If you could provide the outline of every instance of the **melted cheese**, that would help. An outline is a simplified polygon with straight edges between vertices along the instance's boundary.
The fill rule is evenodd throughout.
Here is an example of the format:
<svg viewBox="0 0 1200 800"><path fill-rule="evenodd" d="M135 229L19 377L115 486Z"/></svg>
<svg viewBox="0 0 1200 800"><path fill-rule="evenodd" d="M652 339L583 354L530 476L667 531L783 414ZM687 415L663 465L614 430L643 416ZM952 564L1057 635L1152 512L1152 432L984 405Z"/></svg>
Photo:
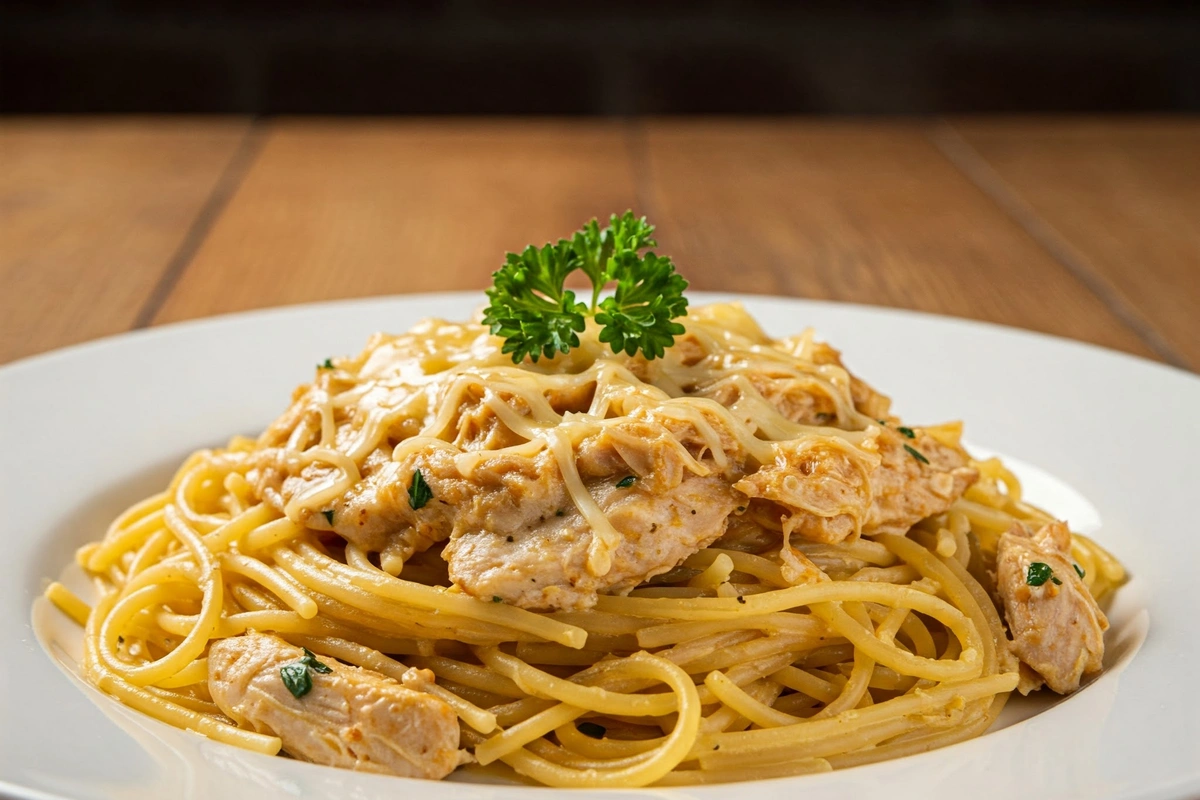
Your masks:
<svg viewBox="0 0 1200 800"><path fill-rule="evenodd" d="M458 472L468 478L481 463L503 452L530 457L548 448L553 455L570 498L594 533L587 557L587 570L598 577L607 573L620 538L579 475L576 450L580 440L626 418L645 418L682 430L704 447L697 455L678 445L688 470L702 476L711 471L699 458L708 457L717 470L746 469L776 460L778 443L805 440L837 444L865 463L877 460L874 421L855 410L849 373L837 364L815 363L816 345L811 332L779 342L768 338L738 303L695 308L684 321L686 346L671 347L662 359L650 362L610 352L593 324L580 335L580 346L563 356L515 365L481 324L426 320L401 336L375 335L357 358L339 360L335 370L319 370L318 381L303 394L301 415L284 448L295 465L325 465L329 470L288 502L284 512L298 523L356 485L366 457L386 446L396 462L433 447L452 451ZM827 398L835 412L832 426L805 425L787 419L757 388L750 376L787 381L807 395ZM456 444L463 413L481 407L491 412L497 423L522 442L503 450L463 449ZM724 386L737 396L727 407L697 392ZM556 410L557 403L591 394L586 411ZM408 434L396 433L403 423Z"/></svg>

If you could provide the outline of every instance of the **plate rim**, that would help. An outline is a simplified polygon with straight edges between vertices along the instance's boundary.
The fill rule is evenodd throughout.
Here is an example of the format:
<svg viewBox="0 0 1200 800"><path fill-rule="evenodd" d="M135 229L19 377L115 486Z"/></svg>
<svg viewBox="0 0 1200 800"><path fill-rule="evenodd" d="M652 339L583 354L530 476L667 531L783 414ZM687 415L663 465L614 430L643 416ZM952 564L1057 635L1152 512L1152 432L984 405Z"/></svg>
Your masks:
<svg viewBox="0 0 1200 800"><path fill-rule="evenodd" d="M274 319L317 311L348 313L361 306L377 304L397 304L418 309L425 302L461 303L464 309L482 305L479 292L456 291L349 298L246 310L176 322L111 335L19 359L0 367L0 389L23 374L72 358L85 357L128 342L145 343L220 327L261 321L268 323ZM1156 368L1176 381L1180 375L1200 389L1200 376L1181 368L1091 343L991 322L891 307L765 294L713 292L692 292L693 305L733 299L814 306L835 313L840 311L861 312L903 320L913 318L970 327L986 335L1015 336L1036 343L1047 340L1058 346L1120 359L1140 368ZM0 776L0 792L17 790L17 797L56 798L61 796L12 783ZM1160 785L1153 795L1116 794L1112 797L1183 797L1168 785ZM1179 788L1184 791L1200 790L1200 769L1193 775L1180 777ZM756 783L755 786L781 786L789 778ZM30 608L21 609L27 627ZM0 612L0 618L8 615L8 609ZM846 775L847 770L834 775Z"/></svg>
<svg viewBox="0 0 1200 800"><path fill-rule="evenodd" d="M259 317L283 316L317 310L346 308L377 303L450 302L475 298L473 306L482 306L481 290L450 290L379 295L364 295L326 300L306 301L224 312L198 317L171 321L109 334L22 357L0 365L0 377L13 368L24 369L43 361L51 361L102 348L128 340L145 341L209 326L249 321ZM909 318L943 321L970 326L982 331L990 330L1051 341L1060 344L1117 357L1200 381L1200 372L1088 341L988 320L886 305L811 298L798 296L738 291L697 290L689 293L689 307L744 298L754 301L791 302L833 310L842 309L894 315L900 319Z"/></svg>

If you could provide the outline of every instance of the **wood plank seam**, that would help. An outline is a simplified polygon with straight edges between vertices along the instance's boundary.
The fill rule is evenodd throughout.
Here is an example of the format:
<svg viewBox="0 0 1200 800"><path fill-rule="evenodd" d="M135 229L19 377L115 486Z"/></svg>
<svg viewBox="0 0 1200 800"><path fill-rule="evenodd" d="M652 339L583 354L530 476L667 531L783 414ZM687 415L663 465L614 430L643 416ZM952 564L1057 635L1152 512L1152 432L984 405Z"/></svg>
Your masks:
<svg viewBox="0 0 1200 800"><path fill-rule="evenodd" d="M624 133L632 177L635 198L638 208L633 209L637 215L647 217L652 223L657 217L654 195L656 186L653 173L646 125L644 121L636 118L629 118L624 127Z"/></svg>
<svg viewBox="0 0 1200 800"><path fill-rule="evenodd" d="M257 119L252 119L241 139L183 237L152 290L139 310L132 325L134 330L149 327L156 315L175 289L180 279L242 182L259 154L265 137Z"/></svg>
<svg viewBox="0 0 1200 800"><path fill-rule="evenodd" d="M995 171L983 156L948 122L942 122L929 131L930 139L942 154L977 188L992 201L1045 251L1060 264L1161 358L1172 365L1190 371L1194 368L1183 355L1177 351L1147 318L1076 248L1052 225L1040 216L1025 199Z"/></svg>

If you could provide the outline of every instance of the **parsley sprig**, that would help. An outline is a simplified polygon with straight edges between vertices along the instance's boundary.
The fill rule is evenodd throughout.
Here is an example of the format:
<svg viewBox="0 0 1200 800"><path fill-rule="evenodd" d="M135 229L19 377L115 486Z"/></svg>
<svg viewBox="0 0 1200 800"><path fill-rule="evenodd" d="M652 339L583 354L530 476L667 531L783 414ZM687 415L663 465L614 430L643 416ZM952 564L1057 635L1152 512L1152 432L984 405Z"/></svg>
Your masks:
<svg viewBox="0 0 1200 800"><path fill-rule="evenodd" d="M668 257L642 251L657 245L652 235L655 227L627 210L622 216L613 215L604 228L594 219L568 239L538 247L531 245L519 254L509 253L503 266L493 274L493 287L486 292L490 302L483 319L493 334L505 338L503 349L517 364L527 357L535 363L543 355L549 358L579 346L578 334L586 329L586 317L592 316L601 327L599 338L615 352L632 356L640 351L648 359L659 358L685 328L673 320L686 314L688 302L682 295L688 285ZM566 277L578 269L590 279L593 288L590 304L579 302L574 292L565 288ZM601 300L602 289L616 281L615 294Z"/></svg>

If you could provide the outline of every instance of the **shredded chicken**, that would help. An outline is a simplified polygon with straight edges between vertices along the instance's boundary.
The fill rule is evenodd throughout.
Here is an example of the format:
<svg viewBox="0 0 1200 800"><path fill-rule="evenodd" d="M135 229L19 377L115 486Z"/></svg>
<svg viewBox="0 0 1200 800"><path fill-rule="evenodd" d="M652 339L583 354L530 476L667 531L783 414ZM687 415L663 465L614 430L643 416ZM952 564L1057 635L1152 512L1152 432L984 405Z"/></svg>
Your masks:
<svg viewBox="0 0 1200 800"><path fill-rule="evenodd" d="M863 529L870 533L903 533L920 519L945 511L978 477L978 471L967 465L967 456L961 449L943 445L931 436L918 430L912 440L890 427L885 427L877 438L881 464L872 477L873 491L872 505Z"/></svg>
<svg viewBox="0 0 1200 800"><path fill-rule="evenodd" d="M835 425L839 423L836 399L822 382L813 378L804 379L793 377L785 373L776 374L760 367L742 370L690 388L689 394L710 398L729 408L748 392L753 392L773 407L787 420L808 425ZM850 387L850 394L855 410L874 419L888 417L891 400L845 370L838 351L824 344L811 347L814 362L823 366L838 368L825 377L833 381L846 380Z"/></svg>
<svg viewBox="0 0 1200 800"><path fill-rule="evenodd" d="M867 451L847 445L840 439L828 437L819 439L789 440L775 445L776 461L739 481L734 487L749 497L769 500L779 506L785 535L795 531L805 538L823 542L836 543L859 535L872 502L871 477L877 469L878 460Z"/></svg>
<svg viewBox="0 0 1200 800"><path fill-rule="evenodd" d="M309 670L313 688L300 698L294 697L281 678L280 668L301 659L304 651L273 635L250 633L213 643L208 654L209 689L216 705L240 726L281 738L284 750L295 757L320 764L407 777L442 779L462 762L457 717L445 702L415 689L433 678L429 675L413 674L404 676L410 688L380 674L324 659L329 675Z"/></svg>
<svg viewBox="0 0 1200 800"><path fill-rule="evenodd" d="M833 438L784 441L775 446L776 461L739 481L734 487L749 497L766 499L782 507L783 530L817 542L836 543L857 537L862 533L903 533L918 520L945 511L978 476L962 451L942 445L930 436L916 433L911 440L887 426L876 435L876 458L868 450L847 446L843 440Z"/></svg>
<svg viewBox="0 0 1200 800"><path fill-rule="evenodd" d="M329 407L328 397L351 388L335 386L336 374L296 393L292 407L264 434L251 479L259 496L282 511L297 496L338 478L338 468L327 459L298 460L295 453L320 444L345 453L373 429L375 448L355 458L360 480L319 507L305 503L290 513L309 528L332 531L367 552L380 554L382 568L395 573L414 555L442 543L451 581L468 594L533 609L589 608L600 594L623 593L677 565L724 534L732 514L745 514L780 535L833 544L877 532L903 532L923 518L946 510L978 476L963 452L919 431L908 439L883 421L891 402L845 369L837 351L806 336L773 343L744 312L725 306L727 333L777 355L759 359L711 333L682 335L665 359L570 353L559 372L543 376L536 394L516 392L506 382L460 373L441 381L429 368L447 369L410 334L372 344L360 359L356 401ZM570 495L553 437L566 437L588 500ZM471 326L459 326L460 358L487 352L487 337L470 337ZM433 498L414 509L409 493L418 472ZM596 504L612 528L598 538L585 506ZM809 373L789 371L789 354L813 364ZM605 367L583 382L571 374L599 363ZM574 433L570 421L578 413L590 419ZM790 434L797 425L815 426L807 436ZM601 390L601 373L619 377ZM768 439L770 445L747 443L746 435ZM674 397L690 398L687 406L670 406ZM627 476L637 479L631 488L616 485Z"/></svg>
<svg viewBox="0 0 1200 800"><path fill-rule="evenodd" d="M727 482L718 477L687 476L676 486L660 495L650 483L621 488L615 478L587 485L590 492L621 538L608 572L598 577L587 570L587 553L594 534L581 513L572 507L561 514L535 501L522 524L476 530L453 538L443 552L450 565L450 578L466 592L484 599L498 599L526 608L586 608L595 604L597 593L625 593L651 577L666 572L693 553L713 542L724 532L726 518L738 503Z"/></svg>
<svg viewBox="0 0 1200 800"><path fill-rule="evenodd" d="M1026 671L1020 689L1027 694L1043 682L1061 695L1078 690L1082 676L1101 670L1104 647L1103 634L1109 623L1069 559L1070 532L1062 522L1053 522L1032 533L1019 523L1000 537L997 553L997 585L1013 640L1012 648L1022 663L1038 676L1029 681ZM1030 564L1045 564L1051 571L1052 577L1037 587L1028 583Z"/></svg>

